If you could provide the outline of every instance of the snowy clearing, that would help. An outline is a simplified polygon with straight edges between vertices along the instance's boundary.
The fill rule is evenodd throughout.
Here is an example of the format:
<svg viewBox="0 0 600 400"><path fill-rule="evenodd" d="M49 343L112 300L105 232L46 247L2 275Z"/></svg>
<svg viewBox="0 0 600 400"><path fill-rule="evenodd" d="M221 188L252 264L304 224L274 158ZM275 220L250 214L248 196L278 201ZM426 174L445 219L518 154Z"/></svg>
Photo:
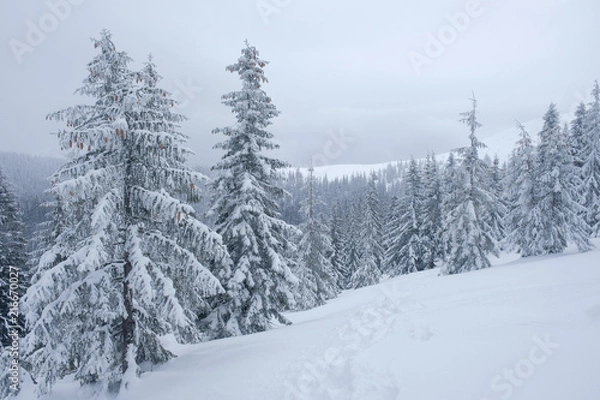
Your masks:
<svg viewBox="0 0 600 400"><path fill-rule="evenodd" d="M600 267L600 240L595 240L596 250L580 254L573 249L562 255L521 259L512 254L493 260L494 267L486 270L439 278L437 270L398 277L374 286L344 293L324 306L304 312L286 314L295 324L262 333L188 346L173 346L178 358L142 376L130 391L119 396L121 400L205 399L409 399L413 400L575 399L595 399L600 391ZM48 400L83 399L90 393L78 390L75 384L67 381L57 384ZM20 399L33 398L28 386L21 394Z"/></svg>

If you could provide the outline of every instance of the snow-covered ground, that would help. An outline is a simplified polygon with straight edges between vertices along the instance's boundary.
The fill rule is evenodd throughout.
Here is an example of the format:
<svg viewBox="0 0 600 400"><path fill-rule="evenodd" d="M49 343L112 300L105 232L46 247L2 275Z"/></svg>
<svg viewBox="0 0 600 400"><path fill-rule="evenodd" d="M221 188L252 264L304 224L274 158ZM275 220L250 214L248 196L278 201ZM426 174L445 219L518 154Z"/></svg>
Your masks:
<svg viewBox="0 0 600 400"><path fill-rule="evenodd" d="M493 268L461 275L440 277L436 270L390 279L376 286L346 292L324 306L309 311L287 314L294 324L263 333L188 346L173 346L178 358L147 373L120 399L140 400L193 399L219 400L226 399L341 399L477 400L516 399L599 399L600 392L600 240L595 240L596 250L581 254L571 250L562 255L522 259L510 254L494 260ZM50 400L85 399L88 394L77 390L72 382L58 383ZM20 398L33 398L27 388Z"/></svg>

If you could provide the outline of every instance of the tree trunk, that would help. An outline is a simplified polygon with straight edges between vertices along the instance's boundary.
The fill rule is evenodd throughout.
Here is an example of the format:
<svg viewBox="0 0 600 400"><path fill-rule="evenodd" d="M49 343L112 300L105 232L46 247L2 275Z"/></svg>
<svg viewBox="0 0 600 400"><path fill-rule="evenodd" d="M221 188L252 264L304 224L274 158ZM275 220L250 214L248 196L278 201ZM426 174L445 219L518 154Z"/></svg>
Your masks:
<svg viewBox="0 0 600 400"><path fill-rule="evenodd" d="M127 248L129 240L129 230L133 223L133 215L131 203L132 174L133 174L131 149L127 140L124 144L126 146L125 153L126 159L124 183L124 216L123 220L124 224L124 244L125 248L124 252L123 277L123 302L125 310L125 315L122 322L122 352L121 357L122 369L122 373L125 374L130 366L128 362L128 355L129 349L134 343L134 336L135 324L133 316L133 294L130 286L129 277L132 270L132 265L129 252Z"/></svg>
<svg viewBox="0 0 600 400"><path fill-rule="evenodd" d="M133 308L132 292L130 288L128 279L132 268L128 253L125 256L125 261L123 269L123 298L126 315L123 317L122 326L122 372L124 375L129 366L128 363L128 354L129 346L133 344L134 331Z"/></svg>

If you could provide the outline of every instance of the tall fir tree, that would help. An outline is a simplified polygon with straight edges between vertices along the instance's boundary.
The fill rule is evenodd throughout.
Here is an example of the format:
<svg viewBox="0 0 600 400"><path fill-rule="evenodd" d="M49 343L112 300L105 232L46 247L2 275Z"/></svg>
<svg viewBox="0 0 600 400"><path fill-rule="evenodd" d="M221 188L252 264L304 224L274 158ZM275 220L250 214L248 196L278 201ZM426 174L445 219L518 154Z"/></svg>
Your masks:
<svg viewBox="0 0 600 400"><path fill-rule="evenodd" d="M378 283L381 276L381 272L384 253L382 245L382 226L379 193L376 186L377 177L373 174L369 180L366 199L362 204L364 209L356 216L361 215L362 219L359 224L359 228L358 245L360 253L358 268L354 269L352 275L350 284L352 288L357 288L372 285Z"/></svg>
<svg viewBox="0 0 600 400"><path fill-rule="evenodd" d="M583 160L581 159L584 147L586 147L587 127L586 125L588 112L585 103L581 101L576 110L570 128L570 136L569 140L571 153L574 165L578 168L581 168L583 164Z"/></svg>
<svg viewBox="0 0 600 400"><path fill-rule="evenodd" d="M504 222L506 229L506 237L504 241L506 248L515 250L525 257L538 254L537 247L541 240L542 228L542 220L539 214L540 209L536 206L539 200L539 179L536 167L536 150L529 134L521 122L516 122L519 130L519 138L509 160L504 181L505 193L504 197L508 207Z"/></svg>
<svg viewBox="0 0 600 400"><path fill-rule="evenodd" d="M22 346L41 393L48 392L57 380L69 375L82 384L93 384L98 391L115 392L127 387L142 370L143 365L163 362L174 356L161 343L160 336L173 333L180 341L200 340L198 315L207 312L207 297L223 291L219 282L209 269L228 268L229 259L220 237L194 217L194 209L182 199L199 197L199 184L204 178L183 165L189 152L183 147L187 138L177 130L183 116L170 111L175 102L167 92L157 86L159 77L151 61L138 74L129 70L127 53L116 51L109 32L103 31L93 45L101 51L88 65L89 75L77 93L93 98L93 104L76 106L51 114L48 118L66 123L66 129L56 132L61 145L71 159L53 175L51 191L58 207L54 216L62 220L60 229L54 233L52 245L41 257L30 287L23 301L29 332Z"/></svg>
<svg viewBox="0 0 600 400"><path fill-rule="evenodd" d="M395 195L391 198L386 215L384 227L383 242L384 256L382 272L383 274L392 275L400 261L399 257L397 256L398 250L396 244L398 240L398 228L400 224L401 212L399 197Z"/></svg>
<svg viewBox="0 0 600 400"><path fill-rule="evenodd" d="M583 211L582 207L578 202L577 188L580 181L579 177L575 170L567 140L568 131L566 125L563 131L560 125L560 117L555 105L551 103L545 115L543 127L539 134L539 143L537 149L536 168L539 179L539 189L536 214L541 218L540 236L534 254L554 254L563 252L569 242L575 243L581 252L590 249L589 234L589 228L581 216Z"/></svg>
<svg viewBox="0 0 600 400"><path fill-rule="evenodd" d="M363 227L361 237L364 244L364 248L363 257L368 257L372 259L378 270L382 270L383 252L382 241L383 227L381 203L382 204L380 192L377 186L379 179L374 172L369 179L367 189L367 194L365 204L365 210Z"/></svg>
<svg viewBox="0 0 600 400"><path fill-rule="evenodd" d="M450 195L455 197L456 206L450 210L445 221L445 230L448 236L449 254L441 270L441 274L453 274L486 268L490 266L488 254L498 255L497 244L488 221L498 208L498 199L485 186L488 166L479 158L479 149L486 148L484 144L477 139L476 132L480 125L477 119L477 101L472 97L472 110L461 114L461 121L469 127L469 133L470 146L462 148L458 150L461 157L462 181L457 188L458 192Z"/></svg>
<svg viewBox="0 0 600 400"><path fill-rule="evenodd" d="M424 169L423 182L423 224L422 229L426 252L425 259L425 268L429 269L435 267L437 260L443 259L444 253L442 235L443 237L443 208L443 195L442 186L440 178L439 167L434 154L427 156Z"/></svg>
<svg viewBox="0 0 600 400"><path fill-rule="evenodd" d="M581 180L581 184L577 191L581 199L581 203L584 208L583 213L583 217L589 228L592 237L600 237L600 86L596 80L592 92L592 100L585 114L583 123L577 121L580 116L576 114L576 119L572 125L583 131L583 138L579 142L580 148L576 149L576 161L575 166L580 165L579 171ZM571 138L575 135L572 131Z"/></svg>
<svg viewBox="0 0 600 400"><path fill-rule="evenodd" d="M374 273L373 269L364 267L362 259L362 252L363 250L361 234L363 224L364 206L365 208L364 199L357 197L350 204L347 224L345 250L346 257L345 261L350 275L347 282L347 289L352 289L376 283L379 279Z"/></svg>
<svg viewBox="0 0 600 400"><path fill-rule="evenodd" d="M449 236L449 232L446 231L446 219L449 214L453 210L459 205L461 188L463 178L459 163L455 151L451 151L443 169L442 174L442 231L443 260L446 260L447 256L450 252L451 248L451 241Z"/></svg>
<svg viewBox="0 0 600 400"><path fill-rule="evenodd" d="M264 331L275 323L290 324L280 312L294 307L293 289L299 282L290 269L289 250L291 244L288 239L296 230L280 218L277 202L285 193L276 183L279 170L289 164L263 155L263 151L280 148L272 140L273 134L266 130L279 113L261 86L267 81L263 69L268 63L259 58L258 49L246 43L237 62L227 67L227 71L238 74L242 82L242 89L223 95L223 104L231 108L237 122L234 126L215 129L212 133L225 135L226 140L214 147L225 151L224 157L212 168L219 174L214 183L215 198L211 213L216 216L217 231L222 235L233 260L233 270L224 280L230 299L217 310L225 325L226 331L234 335Z"/></svg>
<svg viewBox="0 0 600 400"><path fill-rule="evenodd" d="M337 278L337 284L338 290L342 290L346 288L350 275L346 261L345 246L344 247L345 229L346 226L344 218L340 205L337 202L332 208L329 227L330 227L329 233L331 241L331 251L329 257L330 262Z"/></svg>
<svg viewBox="0 0 600 400"><path fill-rule="evenodd" d="M488 216L489 220L486 222L491 228L496 242L501 243L504 239L506 234L505 232L504 221L507 211L506 205L503 199L504 197L504 190L503 183L505 171L501 168L498 156L496 155L493 159L491 165L488 170L488 179L487 183L489 190L497 200L495 209L492 209Z"/></svg>
<svg viewBox="0 0 600 400"><path fill-rule="evenodd" d="M298 245L298 267L293 271L300 281L296 297L296 309L306 309L325 304L325 301L334 298L338 292L338 276L328 256L333 250L328 228L323 222L322 217L317 211L320 201L315 191L315 179L312 167L310 168L305 182L305 196L302 206L302 210L305 215L305 221L300 227L302 235Z"/></svg>
<svg viewBox="0 0 600 400"><path fill-rule="evenodd" d="M394 239L388 250L388 262L390 266L390 275L392 276L411 273L423 270L429 267L427 255L428 251L427 246L427 241L423 231L424 194L421 172L416 161L412 159L406 176L404 181L405 189L404 194L399 203L400 215L399 213L398 224L392 232Z"/></svg>

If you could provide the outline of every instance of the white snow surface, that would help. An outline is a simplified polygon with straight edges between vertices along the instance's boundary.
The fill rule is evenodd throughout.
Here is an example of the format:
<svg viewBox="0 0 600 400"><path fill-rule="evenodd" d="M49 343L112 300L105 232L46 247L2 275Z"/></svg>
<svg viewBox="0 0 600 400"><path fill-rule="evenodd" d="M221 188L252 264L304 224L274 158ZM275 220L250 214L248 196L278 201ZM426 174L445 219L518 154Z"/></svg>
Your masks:
<svg viewBox="0 0 600 400"><path fill-rule="evenodd" d="M262 333L185 346L164 338L179 357L144 374L130 389L119 396L121 400L205 399L210 400L329 399L408 400L599 399L600 392L600 242L594 241L596 249L582 254L571 248L564 255L523 258L515 254L504 254L488 269L452 276L438 276L437 269L386 280L378 285L344 293L324 306L307 311L285 314L295 323ZM67 379L58 384L47 400L86 399L89 394ZM24 387L20 399L34 399L30 387Z"/></svg>

